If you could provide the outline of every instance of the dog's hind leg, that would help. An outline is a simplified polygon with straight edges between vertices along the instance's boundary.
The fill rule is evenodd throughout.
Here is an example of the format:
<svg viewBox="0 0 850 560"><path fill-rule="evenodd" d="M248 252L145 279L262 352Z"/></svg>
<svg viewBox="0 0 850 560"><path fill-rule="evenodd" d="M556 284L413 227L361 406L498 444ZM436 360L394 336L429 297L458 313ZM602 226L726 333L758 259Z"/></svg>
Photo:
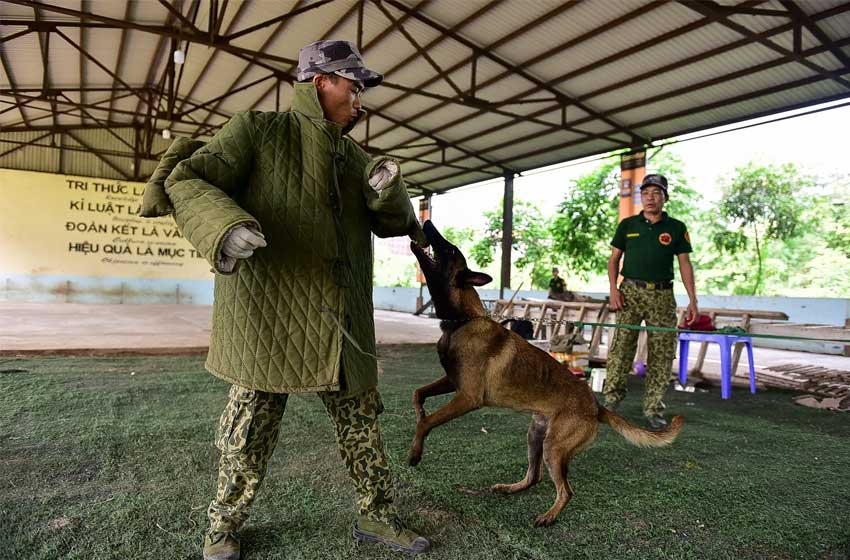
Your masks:
<svg viewBox="0 0 850 560"><path fill-rule="evenodd" d="M443 378L415 390L413 394L413 402L417 424L423 421L426 415L424 407L424 403L427 398L452 392L456 390L455 386L446 375Z"/></svg>
<svg viewBox="0 0 850 560"><path fill-rule="evenodd" d="M481 399L474 399L466 394L462 393L457 393L451 401L430 415L424 417L422 421L417 423L416 430L410 451L408 461L411 466L415 466L420 462L424 444L424 440L432 429L449 421L481 407Z"/></svg>
<svg viewBox="0 0 850 560"><path fill-rule="evenodd" d="M572 422L554 421L554 418L551 422L544 443L544 460L556 490L556 497L555 501L548 511L536 518L534 525L538 527L551 525L573 496L573 491L568 480L569 463L573 456L589 445L596 436L596 425L577 426Z"/></svg>
<svg viewBox="0 0 850 560"><path fill-rule="evenodd" d="M541 481L543 477L542 469L543 447L544 440L548 425L548 422L545 416L538 414L534 414L527 433L528 453L528 469L524 479L516 483L510 484L496 484L491 487L491 491L502 493L514 493L523 491L527 489Z"/></svg>

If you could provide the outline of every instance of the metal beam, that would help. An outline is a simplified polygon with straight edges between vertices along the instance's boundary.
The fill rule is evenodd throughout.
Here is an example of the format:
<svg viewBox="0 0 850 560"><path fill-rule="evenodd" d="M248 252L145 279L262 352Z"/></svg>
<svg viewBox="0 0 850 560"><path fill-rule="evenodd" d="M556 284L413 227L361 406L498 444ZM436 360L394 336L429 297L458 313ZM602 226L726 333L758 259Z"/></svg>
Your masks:
<svg viewBox="0 0 850 560"><path fill-rule="evenodd" d="M34 145L39 141L54 133L50 131L46 133L31 140L27 141L23 141L19 143L16 147L0 153L0 159L16 151L25 147Z"/></svg>
<svg viewBox="0 0 850 560"><path fill-rule="evenodd" d="M71 131L69 130L65 133L79 144L90 151L95 156L125 178L125 180L131 180L131 177L125 172L116 166L97 150L81 139Z"/></svg>
<svg viewBox="0 0 850 560"><path fill-rule="evenodd" d="M65 145L61 146L54 144L39 144L34 141L23 141L0 138L0 144L9 144L24 147L29 146L33 147L51 149L63 151L73 151L91 155L95 153L105 156L124 158L132 160L135 158L135 154L131 152L121 152L113 150L93 150L83 147ZM162 155L147 155L141 154L140 159L151 161L159 161ZM53 131L49 131L38 139L42 140L48 136L59 133L62 139L62 132ZM89 128L87 129L70 129L73 130L97 130L97 128Z"/></svg>
<svg viewBox="0 0 850 560"><path fill-rule="evenodd" d="M182 6L179 8L170 4L167 0L159 0L159 3L175 17L187 28L194 33L200 34L202 32L195 25L193 21L189 20L182 12ZM182 0L177 0L178 4L182 5Z"/></svg>
<svg viewBox="0 0 850 560"><path fill-rule="evenodd" d="M644 72L592 91L582 95L580 99L588 99L627 87L633 87L638 83L656 76L682 68L687 66L734 50L752 43L753 39L745 37L735 41L654 69L651 74ZM825 19L845 12L850 11L850 2L818 13L812 16L813 20ZM764 31L760 34L766 38L794 29L798 26L794 23L788 23Z"/></svg>
<svg viewBox="0 0 850 560"><path fill-rule="evenodd" d="M115 73L116 76L121 74L124 58L125 60L125 48L128 29L122 29L118 50L116 54ZM125 20L130 20L132 17L133 7L136 5L132 2L127 2L124 16ZM111 120L113 103L110 101L108 120ZM117 80L113 79L113 88L117 87Z"/></svg>
<svg viewBox="0 0 850 560"><path fill-rule="evenodd" d="M37 7L44 10L76 17L80 17L107 25L100 25L96 27L105 27L110 26L116 29L130 29L167 37L172 37L216 48L235 55L254 56L260 59L268 60L286 64L298 63L291 59L267 53L258 53L250 49L234 46L222 41L209 41L208 34L183 31L179 26L156 26L140 24L103 16L87 11L72 10L59 6L37 2L33 0L3 0L3 2L31 7ZM78 27L81 25L86 28L86 23L80 24L73 22L51 21L42 23L57 28L64 26Z"/></svg>
<svg viewBox="0 0 850 560"><path fill-rule="evenodd" d="M80 112L81 125L85 127L96 127L93 125L86 125L83 121L84 114L81 112L84 106L78 103L67 103L59 99L54 95L49 99L42 97L30 98L33 102L37 101L50 103L50 108L32 107L33 110L42 111L48 114L37 117L31 118L26 122L22 121L3 126L1 131L5 132L46 129L50 128L57 129L62 125L58 125L54 118L54 124L50 126L44 125L33 125L35 122L62 115L74 113L76 111ZM97 107L97 104L93 105L88 104L84 107L100 110L105 110L105 108ZM112 126L131 126L126 123L106 123ZM60 111L57 109L58 105L67 106L70 108ZM109 101L108 98L97 103L105 103ZM124 94L120 98L128 97L131 94ZM7 101L0 99L1 103L8 103Z"/></svg>
<svg viewBox="0 0 850 560"><path fill-rule="evenodd" d="M334 0L318 0L312 4L305 6L299 6L293 9L289 12L248 28L227 35L221 38L225 41L229 42L237 38L273 25L284 23L289 19L299 14L307 12L333 1Z"/></svg>
<svg viewBox="0 0 850 560"><path fill-rule="evenodd" d="M199 12L201 2L198 0L193 0L193 4L190 8L190 13L192 13L192 19L193 25L196 20ZM182 63L175 86L175 93L179 94L180 89L182 82L182 80L186 66ZM184 57L188 58L190 49L192 44L187 42L184 48L183 46ZM216 2L212 4L211 9L215 6ZM185 102L182 102L180 106L182 108Z"/></svg>
<svg viewBox="0 0 850 560"><path fill-rule="evenodd" d="M208 71L212 66L221 51L214 49L187 93L184 99L191 99L195 90L202 81ZM228 26L226 32L236 25L245 12L245 8L250 4L246 2L241 2L238 7L237 10ZM216 32L210 38L214 41L218 31L217 30L221 25L223 16L223 11L227 4L226 1L215 23L216 27ZM184 109L184 105L182 102L177 109L178 113L182 113Z"/></svg>
<svg viewBox="0 0 850 560"><path fill-rule="evenodd" d="M7 77L7 79L13 91L18 89L17 88L16 82L6 54L6 49L0 48L0 62ZM23 106L21 102L21 97L16 92L14 96L15 96L22 119L26 122L28 121L28 117L26 113L23 109Z"/></svg>
<svg viewBox="0 0 850 560"><path fill-rule="evenodd" d="M54 32L59 35L65 41L76 49L88 59L105 72L129 91L133 92L137 91L134 88L125 82L118 76L88 52L58 29Z"/></svg>
<svg viewBox="0 0 850 560"><path fill-rule="evenodd" d="M463 98L446 96L397 84L392 82L384 81L380 86L440 101L443 108L447 103L462 106L466 108L479 108L484 107L483 111L488 113L506 117L515 122L532 123L537 124L547 129L558 131L566 131L584 135L592 135L592 132L566 125L565 122L556 123L526 114L520 114L498 108L508 103L497 103L491 104L482 100L465 96ZM536 103L551 101L551 99L541 100L530 100ZM611 137L612 141L618 142L622 139ZM404 124L412 119L403 119ZM464 117L461 121L466 121L469 119ZM567 105L558 105L563 108ZM545 112L551 112L550 108ZM382 134L388 132L385 130Z"/></svg>
<svg viewBox="0 0 850 560"><path fill-rule="evenodd" d="M800 8L797 4L790 0L781 0L781 2L795 19L801 22L823 45L827 47L832 54L843 66L850 66L850 57L839 48L835 46L833 41L812 19L809 15ZM800 50L795 50L796 55Z"/></svg>
<svg viewBox="0 0 850 560"><path fill-rule="evenodd" d="M583 42L584 40L598 35L636 17L650 9L658 7L661 3L657 3L639 8L612 20L601 26L588 31L554 48L520 64L524 66L530 66L555 53L562 53L570 48ZM474 113L454 120L434 129L433 132L440 132L456 125L487 113L487 109L482 109ZM517 36L525 28L521 28L491 44L481 48L481 50L492 50ZM441 108L443 104L439 104L430 107L410 117L406 121L420 119ZM538 92L542 89L536 86L532 88L514 96L510 99L518 100ZM503 79L505 75L498 75L480 84L476 84L479 90ZM548 113L554 110L564 110L563 101L559 101L558 106L533 113L531 118ZM470 62L472 58L450 67L447 71L453 71ZM390 127L374 135L376 139L394 130L395 127ZM524 122L529 116L521 118L515 118L508 122L506 126L520 122ZM385 105L385 109L408 96L403 95ZM424 87L437 79L432 78L416 87ZM503 129L504 123L498 127L494 127L490 130ZM420 140L419 136L408 140L412 142ZM534 21L535 26L543 20L539 18ZM472 137L480 138L479 133ZM587 134L584 131L576 132Z"/></svg>
<svg viewBox="0 0 850 560"><path fill-rule="evenodd" d="M34 31L29 28L23 30L4 37L0 37L0 44L4 43L28 34Z"/></svg>
<svg viewBox="0 0 850 560"><path fill-rule="evenodd" d="M506 0L495 0L481 4L480 8L450 28L449 29L454 32L458 31L477 20L485 13L504 2ZM545 20L577 4L577 0L565 2L560 7L550 11L533 21L532 24ZM402 68L406 67L408 64L416 59L418 53L413 53L383 73L385 78ZM448 37L444 34L439 34L436 38L432 40L423 47L425 50L429 50ZM468 63L464 61L447 69L447 73L453 71ZM429 79L428 83L416 87L426 87L440 78L438 75ZM521 34L522 30L526 28L531 28L529 23L508 35ZM386 108L396 103L406 96L402 96L392 100L384 107ZM405 13L399 21L403 21L411 16ZM389 29L394 29L392 25Z"/></svg>
<svg viewBox="0 0 850 560"><path fill-rule="evenodd" d="M87 116L104 130L115 138L121 143L132 149L136 148L131 144L129 143L116 133L113 128L100 119L91 114L86 108L80 108L81 112ZM55 97L52 100L53 108L52 112L56 115L56 110L55 108L57 101ZM73 104L73 100L69 98L63 93L62 95L68 102ZM110 107L114 99L115 98L110 98ZM54 125L58 125L58 123L54 119ZM112 120L107 118L107 122Z"/></svg>
<svg viewBox="0 0 850 560"><path fill-rule="evenodd" d="M721 18L718 23L756 41L762 45L784 56L792 58L801 65L822 75L827 75L835 82L850 90L850 82L845 79L802 57L798 54L788 50L765 38L759 34L744 26L735 22ZM710 0L704 0L700 2L692 2L681 0L677 0L683 5L697 12L708 16L728 13L717 9L719 5Z"/></svg>
<svg viewBox="0 0 850 560"><path fill-rule="evenodd" d="M821 75L816 75L811 77L740 95L639 122L633 126L647 126L712 109L728 104L744 102L764 95L768 95L808 85L829 79L829 77ZM677 136L733 123L743 120L757 118L783 111L787 111L840 99L847 98L850 94L843 93L812 101L809 101L782 108L763 111L756 114L738 118L727 119L721 123L714 123L698 126L682 131L674 132ZM581 139L540 148L512 157L514 161L523 159L581 144L589 139ZM437 178L428 178L429 183L444 181L465 174L461 172L444 175ZM599 150L576 154L572 159L577 159L601 153ZM606 148L603 152L631 146L623 145ZM416 171L412 173L406 173L406 178L428 170ZM475 170L485 172L487 166L478 166ZM850 72L849 68L842 70L846 73ZM483 151L500 148L496 146ZM666 137L661 137L654 140L661 140ZM518 172L526 169L519 168ZM557 163L553 160L550 164Z"/></svg>
<svg viewBox="0 0 850 560"><path fill-rule="evenodd" d="M261 52L269 46L285 28L290 21L293 13L300 13L297 7L284 17L275 18L275 21L280 21L270 35L266 38L258 49L258 53ZM239 74L226 89L224 95L219 97L217 101L213 105L212 111L218 109L223 101L236 86L252 68L255 59L250 59ZM212 113L208 113L201 122L197 130L201 130L209 119ZM296 6L299 6L303 0L297 0ZM241 33L247 32L247 30Z"/></svg>
<svg viewBox="0 0 850 560"><path fill-rule="evenodd" d="M585 112L596 115L601 120L619 131L629 135L635 141L646 141L631 129L609 118L583 103L577 101L561 91L544 82L523 69L524 65L516 65L495 54L492 49L480 50L480 55L488 58L507 69L508 71L521 77L543 89L564 100L564 104L573 104ZM411 12L412 17L441 32L471 49L479 49L480 47L456 33L451 31L420 12L413 11L397 0L384 0L403 12ZM647 7L643 7L645 12Z"/></svg>
<svg viewBox="0 0 850 560"><path fill-rule="evenodd" d="M374 4L405 38L414 48L417 54L426 60L442 79L454 90L457 95L462 97L464 93L428 53L428 49L424 49L404 27L402 23L386 9L381 1L376 1ZM448 33L441 31L441 38L445 38Z"/></svg>
<svg viewBox="0 0 850 560"><path fill-rule="evenodd" d="M43 74L42 79L42 90L46 93L50 88L49 57L49 49L50 35L49 31L44 33L38 33L38 38L42 56L42 70ZM40 21L41 17L38 9L34 7L34 16L36 21Z"/></svg>
<svg viewBox="0 0 850 560"><path fill-rule="evenodd" d="M723 14L717 14L651 38L627 49L590 63L547 82L553 85L619 60L623 57L662 42L671 40L683 34L712 23L727 16ZM598 35L601 31L598 27L568 42L535 57L523 64L533 64L541 60L543 56L559 49L565 49L581 42L584 38ZM491 133L503 130L511 125L523 122L523 120L515 120L510 122L498 125L457 140L458 144L473 138L478 139ZM433 131L438 132L485 113L481 111L436 127ZM534 112L527 116L534 117L543 115L560 108L557 104ZM534 87L513 97L519 98L539 92L540 88ZM565 126L579 124L594 120L591 116L578 121L564 122ZM622 17L606 24L608 30L613 29L612 22L622 22ZM743 4L746 7L757 4L760 0L751 0ZM430 112L433 108L414 116L418 118ZM750 38L740 45L751 43L755 38ZM498 77L487 81L484 85L497 81ZM546 135L554 134L553 130L541 134ZM518 139L514 143L518 143L529 137ZM433 152L424 152L421 156L426 156ZM589 137L594 139L599 136L593 135ZM380 136L385 130L375 136ZM410 141L419 140L415 138Z"/></svg>
<svg viewBox="0 0 850 560"><path fill-rule="evenodd" d="M84 108L107 112L109 111L108 107L101 107L100 104L107 103L113 98L110 97L94 104L88 103L78 103L70 100L66 101L57 101L61 105L80 109ZM49 99L43 96L16 96L25 99L27 105L36 101L49 102ZM113 109L113 113L132 117L137 116L136 113L127 110ZM193 126L198 123L192 121L174 120L175 123L189 126ZM122 96L115 97L115 101L134 95L139 95L136 91L124 93ZM8 93L4 90L0 90L0 97L15 97L16 93ZM133 123L123 123L123 126L133 126ZM44 110L50 110L37 107L32 107L33 109ZM7 129L4 125L3 130ZM140 90L144 92L149 90ZM52 90L51 95L54 95Z"/></svg>

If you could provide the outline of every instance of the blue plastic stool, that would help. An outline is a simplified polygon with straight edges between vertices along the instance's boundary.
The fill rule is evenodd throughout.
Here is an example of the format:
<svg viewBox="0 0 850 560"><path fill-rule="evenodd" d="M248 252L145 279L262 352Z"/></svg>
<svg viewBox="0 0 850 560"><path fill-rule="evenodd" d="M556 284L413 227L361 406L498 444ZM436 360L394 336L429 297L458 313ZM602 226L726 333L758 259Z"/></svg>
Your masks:
<svg viewBox="0 0 850 560"><path fill-rule="evenodd" d="M721 394L723 400L731 397L731 351L735 344L742 343L746 345L749 365L750 390L752 394L756 394L756 384L751 337L713 333L679 333L679 383L684 386L687 380L688 364L687 360L690 341L701 342L714 342L719 344L720 348L721 370Z"/></svg>

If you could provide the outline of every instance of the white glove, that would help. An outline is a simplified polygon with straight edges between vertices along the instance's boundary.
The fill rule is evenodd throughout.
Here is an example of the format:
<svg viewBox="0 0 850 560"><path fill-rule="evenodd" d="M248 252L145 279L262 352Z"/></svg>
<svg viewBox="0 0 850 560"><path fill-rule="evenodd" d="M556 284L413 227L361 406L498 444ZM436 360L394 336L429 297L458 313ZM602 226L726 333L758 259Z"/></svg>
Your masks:
<svg viewBox="0 0 850 560"><path fill-rule="evenodd" d="M240 225L230 230L222 243L221 255L218 260L218 268L225 272L231 272L235 266L236 260L250 257L255 249L268 246L262 233L246 226Z"/></svg>
<svg viewBox="0 0 850 560"><path fill-rule="evenodd" d="M398 164L394 161L390 160L385 160L382 164L374 169L368 181L371 187L377 192L381 191L391 182L396 178L399 172Z"/></svg>

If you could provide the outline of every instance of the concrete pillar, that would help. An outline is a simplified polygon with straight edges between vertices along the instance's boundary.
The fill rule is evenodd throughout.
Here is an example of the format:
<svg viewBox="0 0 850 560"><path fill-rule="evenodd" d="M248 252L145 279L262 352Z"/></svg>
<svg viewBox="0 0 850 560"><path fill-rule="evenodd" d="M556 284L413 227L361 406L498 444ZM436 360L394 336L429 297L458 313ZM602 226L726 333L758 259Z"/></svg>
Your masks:
<svg viewBox="0 0 850 560"><path fill-rule="evenodd" d="M506 172L504 176L503 216L502 233L502 251L501 270L500 299L504 299L505 295L505 289L510 289L511 257L513 222L513 188L514 174L511 172Z"/></svg>
<svg viewBox="0 0 850 560"><path fill-rule="evenodd" d="M621 174L618 222L625 218L638 214L642 208L639 191L638 188L646 173L645 163L646 159L644 150L621 155Z"/></svg>
<svg viewBox="0 0 850 560"><path fill-rule="evenodd" d="M420 224L424 224L425 221L431 219L431 193L422 196L419 202L419 216L418 216ZM423 295L423 287L426 281L417 260L416 278L420 285L419 294L416 299L416 309L420 310L424 304Z"/></svg>

